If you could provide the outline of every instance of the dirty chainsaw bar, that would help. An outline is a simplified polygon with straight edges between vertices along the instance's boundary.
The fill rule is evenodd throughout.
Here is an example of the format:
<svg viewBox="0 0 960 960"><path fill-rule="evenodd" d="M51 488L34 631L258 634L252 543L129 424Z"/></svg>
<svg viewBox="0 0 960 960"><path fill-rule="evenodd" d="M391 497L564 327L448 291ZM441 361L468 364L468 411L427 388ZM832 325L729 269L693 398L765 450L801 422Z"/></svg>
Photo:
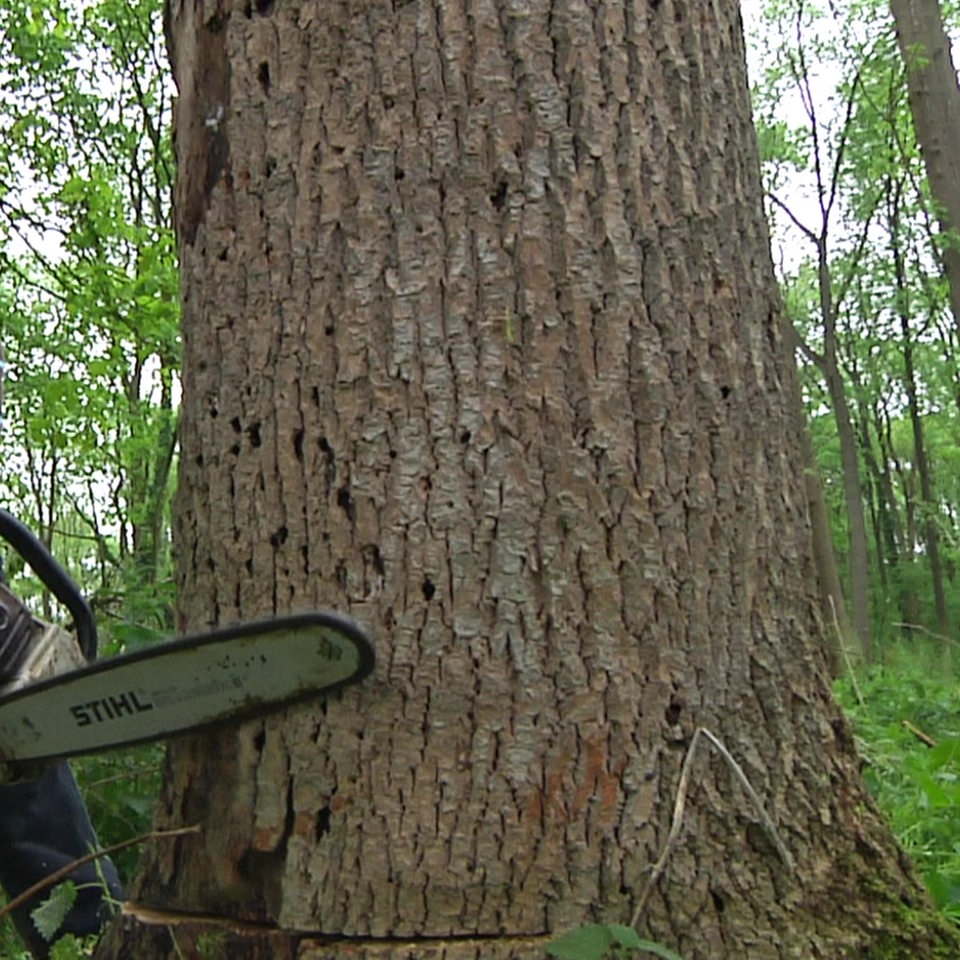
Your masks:
<svg viewBox="0 0 960 960"><path fill-rule="evenodd" d="M96 752L131 744L164 739L217 724L226 724L280 709L364 679L374 667L374 650L368 637L355 622L331 612L313 612L260 621L189 636L96 662L97 636L92 611L69 576L31 532L9 513L0 509L0 536L13 546L72 616L76 635L32 616L26 606L4 585L0 584L0 783L13 777L20 765Z"/></svg>

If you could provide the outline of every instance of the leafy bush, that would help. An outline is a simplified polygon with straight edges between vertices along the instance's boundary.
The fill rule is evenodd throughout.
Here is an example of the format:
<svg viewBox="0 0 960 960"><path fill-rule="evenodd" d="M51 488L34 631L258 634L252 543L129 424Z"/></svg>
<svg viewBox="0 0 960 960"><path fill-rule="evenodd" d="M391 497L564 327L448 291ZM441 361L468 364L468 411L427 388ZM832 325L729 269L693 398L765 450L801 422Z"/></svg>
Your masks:
<svg viewBox="0 0 960 960"><path fill-rule="evenodd" d="M83 790L90 815L103 846L109 846L148 831L160 785L163 751L163 746L155 744L102 755L90 756L74 762L74 768ZM139 854L138 848L128 848L115 855L114 860L125 883L132 877Z"/></svg>
<svg viewBox="0 0 960 960"><path fill-rule="evenodd" d="M940 653L928 650L922 643L896 649L886 665L869 669L853 683L849 678L839 682L837 692L853 723L864 760L863 776L872 794L891 823L898 838L919 869L939 909L960 922L960 821L956 818L960 805L960 688L951 671L943 671Z"/></svg>

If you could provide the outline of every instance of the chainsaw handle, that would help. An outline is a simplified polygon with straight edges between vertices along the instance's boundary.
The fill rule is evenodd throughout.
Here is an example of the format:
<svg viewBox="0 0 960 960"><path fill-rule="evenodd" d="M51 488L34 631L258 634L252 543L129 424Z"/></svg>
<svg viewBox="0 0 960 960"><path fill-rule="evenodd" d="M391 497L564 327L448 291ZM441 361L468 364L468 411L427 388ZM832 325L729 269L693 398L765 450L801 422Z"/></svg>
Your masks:
<svg viewBox="0 0 960 960"><path fill-rule="evenodd" d="M6 510L0 509L0 537L13 547L32 569L42 582L69 611L73 617L80 648L87 660L92 662L97 656L97 634L95 621L91 608L69 575L32 531Z"/></svg>

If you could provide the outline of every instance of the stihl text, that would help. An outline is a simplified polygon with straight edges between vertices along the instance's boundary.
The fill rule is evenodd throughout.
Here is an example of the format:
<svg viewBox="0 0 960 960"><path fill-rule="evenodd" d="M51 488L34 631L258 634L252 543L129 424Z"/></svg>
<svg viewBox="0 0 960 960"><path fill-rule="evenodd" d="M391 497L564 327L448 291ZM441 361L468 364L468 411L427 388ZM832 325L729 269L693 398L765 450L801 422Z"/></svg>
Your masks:
<svg viewBox="0 0 960 960"><path fill-rule="evenodd" d="M116 696L109 696L83 704L75 705L69 708L79 728L89 725L149 711L153 709L153 704L149 702L142 703L135 692L130 691Z"/></svg>

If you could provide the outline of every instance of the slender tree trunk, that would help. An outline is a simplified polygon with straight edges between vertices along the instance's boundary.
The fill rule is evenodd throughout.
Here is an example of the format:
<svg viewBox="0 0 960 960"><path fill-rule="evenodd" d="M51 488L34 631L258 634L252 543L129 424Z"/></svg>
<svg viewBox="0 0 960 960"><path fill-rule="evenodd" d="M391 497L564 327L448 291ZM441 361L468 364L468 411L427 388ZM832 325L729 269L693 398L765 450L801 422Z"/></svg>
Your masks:
<svg viewBox="0 0 960 960"><path fill-rule="evenodd" d="M913 546L907 531L905 519L905 510L901 511L900 502L895 492L893 471L900 472L899 458L893 442L891 424L885 401L881 408L874 404L873 418L880 449L879 468L879 481L888 507L890 528L890 542L893 548L893 554L897 561L907 559L912 554Z"/></svg>
<svg viewBox="0 0 960 960"><path fill-rule="evenodd" d="M916 586L917 580L914 574L917 548L920 542L917 526L916 480L914 470L904 466L902 458L893 441L890 413L885 404L883 409L884 433L886 440L886 456L898 480L903 506L903 522L899 526L903 548L900 555L899 571L901 612L904 620L911 628L923 620L920 598Z"/></svg>
<svg viewBox="0 0 960 960"><path fill-rule="evenodd" d="M904 379L913 439L914 466L918 475L923 515L923 536L932 586L937 630L945 638L949 631L937 526L935 515L937 508L926 450L914 360L914 347L911 319L907 312L908 296L903 252L900 240L900 184L892 184L888 193L888 231L890 236L891 252L894 267L901 333L901 344L904 367ZM946 660L950 657L950 644L945 641L943 651Z"/></svg>
<svg viewBox="0 0 960 960"><path fill-rule="evenodd" d="M182 624L193 628L321 605L349 611L375 633L380 658L375 679L287 716L175 745L158 816L162 824L201 822L204 832L150 851L128 912L100 953L148 960L216 948L226 957L534 959L551 934L593 918L629 922L668 835L678 796L686 801L681 831L639 919L644 933L696 958L838 958L955 949L956 937L936 916L862 787L853 737L829 692L793 397L766 231L737 5L731 0L617 0L597 5L564 0L310 0L240 4L181 0L168 15L178 87L178 210L184 309L184 403L176 528ZM705 726L727 746L775 821L771 830L718 753L698 754L684 783L679 770L696 731Z"/></svg>
<svg viewBox="0 0 960 960"><path fill-rule="evenodd" d="M952 58L950 41L945 28L939 0L890 0L890 8L895 21L899 47L905 64L909 101L932 195L937 205L940 224L944 233L960 231L960 90ZM942 250L942 264L949 286L951 309L960 330L960 233L945 241Z"/></svg>
<svg viewBox="0 0 960 960"><path fill-rule="evenodd" d="M838 347L830 270L827 256L826 227L818 243L820 305L823 324L824 349L819 361L836 421L840 451L844 497L848 521L850 588L853 625L866 660L873 660L873 642L870 611L869 554L868 537L860 469L859 452L847 398L847 390L838 360Z"/></svg>
<svg viewBox="0 0 960 960"><path fill-rule="evenodd" d="M861 448L869 478L870 496L870 520L874 538L877 574L881 588L886 594L891 585L891 576L895 570L899 553L895 531L895 520L891 512L897 508L893 499L886 463L881 467L882 449L879 458L873 447L868 409L862 409L860 421Z"/></svg>
<svg viewBox="0 0 960 960"><path fill-rule="evenodd" d="M922 418L919 409L918 393L913 362L913 349L910 341L909 320L901 313L901 323L904 339L904 360L906 371L908 399L914 448L914 461L918 474L924 515L923 520L924 542L928 559L930 577L934 599L934 609L939 633L946 638L949 631L942 567L940 556L938 528L935 514L937 509L926 451ZM944 649L944 655L949 657L950 647L948 642Z"/></svg>
<svg viewBox="0 0 960 960"><path fill-rule="evenodd" d="M795 355L801 339L791 323L786 323L786 348L793 386L793 404L798 421L807 504L811 527L812 547L821 601L822 616L825 624L825 648L830 671L835 676L839 675L844 659L852 655L858 660L864 657L860 639L849 620L834 549L832 532L819 468L804 409Z"/></svg>
<svg viewBox="0 0 960 960"><path fill-rule="evenodd" d="M872 410L873 423L879 449L879 455L872 467L884 507L879 513L881 520L880 531L886 545L886 556L888 587L888 603L896 604L896 621L914 623L915 595L909 592L911 580L909 575L914 559L914 549L906 531L904 511L896 493L893 472L898 469L897 454L893 444L891 426L884 400L879 406L875 400Z"/></svg>

